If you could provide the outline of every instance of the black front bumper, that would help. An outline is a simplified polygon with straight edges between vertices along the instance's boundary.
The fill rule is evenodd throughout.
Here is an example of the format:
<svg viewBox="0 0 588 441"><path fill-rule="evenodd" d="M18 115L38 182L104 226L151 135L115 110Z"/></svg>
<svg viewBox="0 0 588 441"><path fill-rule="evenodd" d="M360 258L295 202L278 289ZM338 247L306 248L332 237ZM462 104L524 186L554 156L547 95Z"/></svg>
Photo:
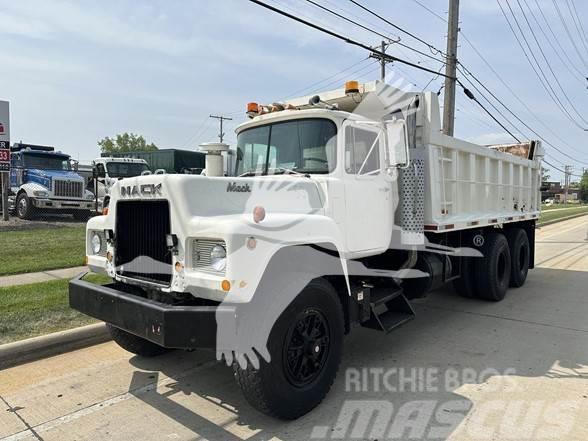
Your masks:
<svg viewBox="0 0 588 441"><path fill-rule="evenodd" d="M229 305L217 306L175 306L150 300L140 296L116 289L115 285L98 285L82 280L85 274L81 274L69 282L69 301L71 308L90 316L106 322L135 335L167 348L189 349L204 348L215 349L217 337L217 314L227 314L234 317L235 309Z"/></svg>

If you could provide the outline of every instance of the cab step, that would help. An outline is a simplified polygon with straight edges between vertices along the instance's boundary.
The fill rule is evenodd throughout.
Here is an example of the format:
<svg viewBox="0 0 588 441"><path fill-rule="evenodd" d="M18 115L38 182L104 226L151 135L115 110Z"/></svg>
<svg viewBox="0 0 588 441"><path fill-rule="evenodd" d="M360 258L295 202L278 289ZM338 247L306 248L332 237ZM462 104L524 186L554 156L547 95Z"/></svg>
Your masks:
<svg viewBox="0 0 588 441"><path fill-rule="evenodd" d="M361 326L376 330L380 330L388 333L407 322L415 317L415 313L408 300L404 295L401 288L382 288L364 287L364 300L369 302L369 318L362 322Z"/></svg>

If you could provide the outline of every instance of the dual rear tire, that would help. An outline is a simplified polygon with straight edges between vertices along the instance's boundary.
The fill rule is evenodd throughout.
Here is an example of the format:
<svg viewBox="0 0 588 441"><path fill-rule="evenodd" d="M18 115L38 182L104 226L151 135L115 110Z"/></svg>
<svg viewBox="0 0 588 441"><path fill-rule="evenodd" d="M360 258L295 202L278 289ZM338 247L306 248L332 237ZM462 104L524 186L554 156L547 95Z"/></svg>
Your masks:
<svg viewBox="0 0 588 441"><path fill-rule="evenodd" d="M508 229L505 234L498 232L491 232L485 235L484 243L479 249L483 257L461 257L461 277L453 282L457 292L462 296L470 298L477 298L490 301L499 301L504 298L509 287L520 287L525 283L529 267L530 255L530 247L528 237L524 229L518 228Z"/></svg>

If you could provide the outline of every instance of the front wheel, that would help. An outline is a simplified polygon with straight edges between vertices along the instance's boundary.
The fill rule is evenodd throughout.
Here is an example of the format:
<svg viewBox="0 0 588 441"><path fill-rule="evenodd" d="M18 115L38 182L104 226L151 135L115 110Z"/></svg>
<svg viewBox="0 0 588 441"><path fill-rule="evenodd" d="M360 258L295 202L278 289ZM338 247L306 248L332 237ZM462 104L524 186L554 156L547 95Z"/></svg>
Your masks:
<svg viewBox="0 0 588 441"><path fill-rule="evenodd" d="M295 419L307 413L321 402L332 386L341 360L344 325L342 305L333 287L323 279L315 279L309 283L280 316L272 328L267 344L271 359L269 363L261 358L259 369L255 369L249 362L245 369L234 362L233 366L235 377L246 399L254 408L268 415L283 419Z"/></svg>
<svg viewBox="0 0 588 441"><path fill-rule="evenodd" d="M16 202L16 212L19 218L29 220L33 218L35 213L35 210L30 199L29 198L26 193L23 192L18 195Z"/></svg>

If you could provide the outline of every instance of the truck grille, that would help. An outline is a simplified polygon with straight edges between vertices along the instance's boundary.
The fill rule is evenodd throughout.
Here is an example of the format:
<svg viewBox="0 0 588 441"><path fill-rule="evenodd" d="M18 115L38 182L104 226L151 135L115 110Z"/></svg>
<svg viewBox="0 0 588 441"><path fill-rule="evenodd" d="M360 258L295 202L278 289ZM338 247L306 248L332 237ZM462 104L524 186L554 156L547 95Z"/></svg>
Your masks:
<svg viewBox="0 0 588 441"><path fill-rule="evenodd" d="M116 207L116 228L115 235L116 245L115 260L116 270L119 275L131 278L150 281L170 285L172 272L172 253L168 250L166 242L166 235L170 233L170 218L168 201L119 201Z"/></svg>
<svg viewBox="0 0 588 441"><path fill-rule="evenodd" d="M83 198L83 183L78 181L54 180L54 186L53 190L54 192L54 196L59 197L75 198L78 199Z"/></svg>

